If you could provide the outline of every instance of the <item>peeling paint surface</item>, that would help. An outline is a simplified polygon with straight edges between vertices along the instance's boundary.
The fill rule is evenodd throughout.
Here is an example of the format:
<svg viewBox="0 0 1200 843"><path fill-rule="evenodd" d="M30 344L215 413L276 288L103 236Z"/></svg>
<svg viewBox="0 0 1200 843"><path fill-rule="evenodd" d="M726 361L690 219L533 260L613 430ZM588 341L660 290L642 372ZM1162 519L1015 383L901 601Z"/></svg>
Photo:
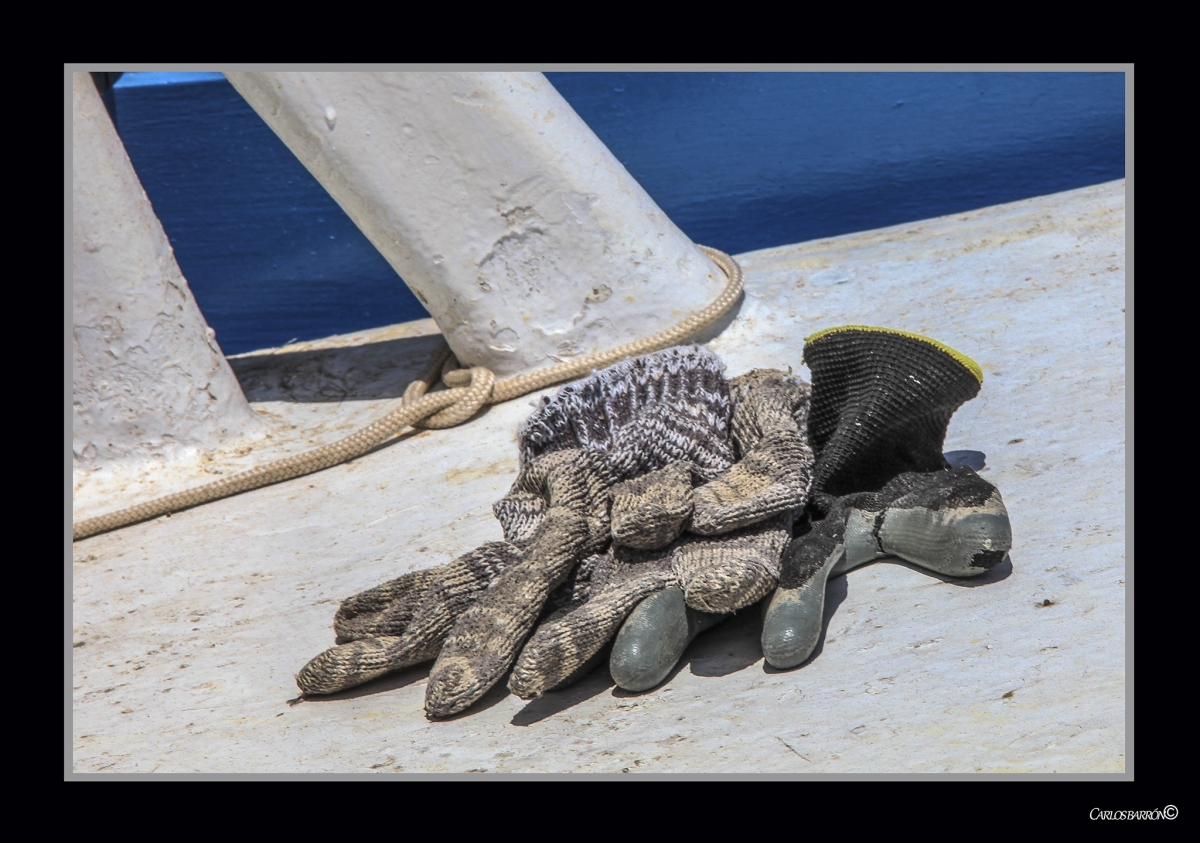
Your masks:
<svg viewBox="0 0 1200 843"><path fill-rule="evenodd" d="M331 621L339 600L407 571L442 563L501 534L489 508L515 477L514 433L537 394L491 408L464 427L413 434L349 464L73 545L72 735L74 771L349 772L1121 772L1125 770L1125 321L1124 181L968 213L742 255L748 292L735 321L712 344L734 375L754 367L789 366L808 376L799 359L804 335L839 324L872 324L926 333L971 356L985 368L984 389L952 421L945 449L984 452L983 476L1000 487L1012 517L1014 546L1009 560L982 577L960 583L887 559L830 580L824 636L812 661L787 672L764 667L757 610L745 611L698 637L663 685L639 696L615 689L604 665L573 687L525 704L498 687L457 719L431 724L422 711L427 665L331 697L292 705L295 671L332 642ZM298 357L286 349L231 361L255 409L280 418L302 439L332 436L344 419L369 419L393 399L379 394L423 362L386 367L365 335L330 340ZM428 328L399 326L390 341L433 342ZM839 284L813 282L832 269L851 276ZM350 397L317 398L336 381Z"/></svg>
<svg viewBox="0 0 1200 843"><path fill-rule="evenodd" d="M697 310L718 294L710 275L716 268L664 214L540 73L383 72L230 73L226 77L345 211L424 305L463 364L487 366L501 378L649 335L661 324L672 301ZM600 278L625 295L589 298ZM321 103L339 102L335 132Z"/></svg>
<svg viewBox="0 0 1200 843"><path fill-rule="evenodd" d="M74 472L84 474L111 462L143 465L172 460L198 448L213 448L262 433L177 264L170 244L153 211L89 74L73 74L72 241L72 423Z"/></svg>

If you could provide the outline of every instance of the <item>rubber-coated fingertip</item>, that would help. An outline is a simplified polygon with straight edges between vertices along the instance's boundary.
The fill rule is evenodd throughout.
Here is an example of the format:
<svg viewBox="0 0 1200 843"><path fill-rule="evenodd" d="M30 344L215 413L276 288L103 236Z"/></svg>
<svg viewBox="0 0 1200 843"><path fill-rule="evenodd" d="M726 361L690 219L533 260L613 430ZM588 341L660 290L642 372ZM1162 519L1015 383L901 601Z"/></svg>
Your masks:
<svg viewBox="0 0 1200 843"><path fill-rule="evenodd" d="M609 661L611 674L616 684L624 690L635 692L649 690L662 682L679 660L690 641L698 634L726 617L722 614L700 612L687 608L682 588L671 587L645 599L634 609L616 636Z"/></svg>
<svg viewBox="0 0 1200 843"><path fill-rule="evenodd" d="M660 683L678 660L687 644L688 630L685 599L681 588L671 587L645 599L635 608L618 632L610 659L610 672L617 685L625 690L637 692L647 690Z"/></svg>
<svg viewBox="0 0 1200 843"><path fill-rule="evenodd" d="M777 669L786 669L794 667L806 661L815 649L819 639L823 617L823 587L817 590L787 589L779 588L772 598L765 612L761 642L764 656L768 664Z"/></svg>
<svg viewBox="0 0 1200 843"><path fill-rule="evenodd" d="M998 491L994 489L987 501L978 505L934 510L920 507L889 509L878 532L883 550L919 565L950 576L969 577L983 574L1002 561L1012 546L1011 521Z"/></svg>

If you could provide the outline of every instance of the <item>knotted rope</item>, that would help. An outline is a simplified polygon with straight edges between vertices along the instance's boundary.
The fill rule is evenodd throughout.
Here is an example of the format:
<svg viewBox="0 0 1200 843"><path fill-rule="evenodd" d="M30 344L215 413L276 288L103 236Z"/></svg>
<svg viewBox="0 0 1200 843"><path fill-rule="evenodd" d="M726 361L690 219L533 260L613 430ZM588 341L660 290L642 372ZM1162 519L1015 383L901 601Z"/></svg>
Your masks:
<svg viewBox="0 0 1200 843"><path fill-rule="evenodd" d="M73 525L73 541L325 469L360 456L411 426L439 429L455 426L474 416L483 406L507 401L563 381L577 378L625 359L676 345L723 316L739 298L745 285L741 268L731 256L710 247L698 246L729 278L724 290L711 304L666 330L643 339L497 382L493 373L484 366L461 370L451 368L451 349L444 343L422 375L407 388L399 406L373 423L336 442L224 478L199 487L82 521ZM440 379L449 388L426 394Z"/></svg>

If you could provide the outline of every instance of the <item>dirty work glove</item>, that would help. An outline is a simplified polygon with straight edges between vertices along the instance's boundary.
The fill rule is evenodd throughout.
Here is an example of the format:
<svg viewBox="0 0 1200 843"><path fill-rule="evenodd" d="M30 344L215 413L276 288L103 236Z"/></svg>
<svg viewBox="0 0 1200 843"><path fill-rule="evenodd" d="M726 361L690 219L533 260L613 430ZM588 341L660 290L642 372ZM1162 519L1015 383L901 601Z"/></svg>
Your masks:
<svg viewBox="0 0 1200 843"><path fill-rule="evenodd" d="M297 684L305 694L332 693L437 657L427 688L426 709L431 717L450 716L485 693L510 666L512 657L540 612L545 599L577 562L607 545L607 531L596 528L597 510L603 507L605 481L602 455L574 450L552 453L525 467L525 483L540 494L544 505L536 526L517 541L491 542L441 567L411 573L345 601L334 618L338 644L310 661L297 675Z"/></svg>
<svg viewBox="0 0 1200 843"><path fill-rule="evenodd" d="M432 718L451 716L475 702L508 671L550 597L581 561L604 552L611 542L609 490L618 483L686 459L701 476L713 477L734 460L727 430L732 407L720 360L708 350L693 347L669 349L621 363L565 387L541 406L519 430L520 468L513 488L493 509L505 532L505 542L490 543L440 568L412 573L346 601L334 622L339 643L303 667L296 681L305 694L331 693L435 657L426 692L426 713Z"/></svg>
<svg viewBox="0 0 1200 843"><path fill-rule="evenodd" d="M896 556L948 576L977 576L1002 561L1012 544L1008 515L998 490L965 465L951 469L941 452L948 424L958 407L979 393L983 370L966 356L932 339L890 329L850 326L820 332L807 339L804 354L813 376L809 438L816 455L809 506L783 559L779 586L766 609L761 645L767 662L778 669L792 667L805 661L816 647L822 623L826 580L883 556Z"/></svg>
<svg viewBox="0 0 1200 843"><path fill-rule="evenodd" d="M732 424L733 453L726 465L698 467L685 459L615 485L611 493L612 548L585 561L575 572L560 606L538 627L515 665L508 687L525 700L566 685L588 672L605 654L606 645L613 641L609 667L616 684L632 692L649 689L664 679L695 635L737 610L761 600L776 584L782 552L790 539L792 522L807 500L812 459L805 432L809 399L807 386L779 371L757 370L729 382L734 405Z"/></svg>

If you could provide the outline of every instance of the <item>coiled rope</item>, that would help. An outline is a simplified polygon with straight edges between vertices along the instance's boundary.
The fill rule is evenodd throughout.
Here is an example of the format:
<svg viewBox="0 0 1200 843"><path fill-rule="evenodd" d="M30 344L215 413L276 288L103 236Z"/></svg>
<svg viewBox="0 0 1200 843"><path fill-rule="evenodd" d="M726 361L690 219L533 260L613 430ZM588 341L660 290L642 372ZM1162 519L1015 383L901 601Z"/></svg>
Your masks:
<svg viewBox="0 0 1200 843"><path fill-rule="evenodd" d="M563 381L576 378L624 359L676 345L723 316L739 298L745 285L741 268L731 256L710 247L698 246L729 278L724 290L711 304L666 330L637 341L497 382L493 373L484 366L463 370L450 368L451 350L444 342L423 374L408 386L399 406L373 423L336 442L224 478L195 488L73 524L73 541L311 473L357 458L411 426L439 429L455 426L475 415L484 405L501 403ZM440 379L449 388L425 394Z"/></svg>

